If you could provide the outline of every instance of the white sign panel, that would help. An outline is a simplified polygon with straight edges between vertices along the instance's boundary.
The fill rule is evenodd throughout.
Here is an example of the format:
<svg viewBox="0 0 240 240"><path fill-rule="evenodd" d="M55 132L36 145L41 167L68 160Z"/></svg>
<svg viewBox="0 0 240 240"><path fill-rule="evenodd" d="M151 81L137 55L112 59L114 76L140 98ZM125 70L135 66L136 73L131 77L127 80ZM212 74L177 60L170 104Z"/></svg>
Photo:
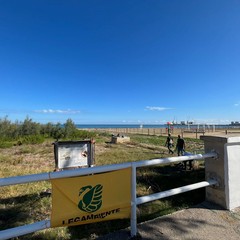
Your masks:
<svg viewBox="0 0 240 240"><path fill-rule="evenodd" d="M66 146L59 146L58 151L58 158L59 168L65 168L70 166L72 167L83 166L88 165L88 151L87 144L84 144L81 146L70 145Z"/></svg>
<svg viewBox="0 0 240 240"><path fill-rule="evenodd" d="M64 142L58 142L54 143L55 163L57 168L60 169L64 169L72 167L74 167L89 166L93 164L94 159L93 148L94 150L93 145L91 141L68 141Z"/></svg>

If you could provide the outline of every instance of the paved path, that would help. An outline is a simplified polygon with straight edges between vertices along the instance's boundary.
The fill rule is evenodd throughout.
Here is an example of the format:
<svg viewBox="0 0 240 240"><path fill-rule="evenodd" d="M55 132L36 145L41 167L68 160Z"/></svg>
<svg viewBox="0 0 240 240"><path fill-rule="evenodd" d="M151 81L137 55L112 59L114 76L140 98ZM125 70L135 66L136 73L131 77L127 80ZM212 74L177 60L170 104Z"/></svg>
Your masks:
<svg viewBox="0 0 240 240"><path fill-rule="evenodd" d="M173 213L173 214L164 216L144 223L138 224L138 230L139 236L134 239L151 240L240 240L240 208L230 211L224 210L218 206L205 202L194 207ZM98 238L100 240L125 240L130 239L130 229L126 229Z"/></svg>

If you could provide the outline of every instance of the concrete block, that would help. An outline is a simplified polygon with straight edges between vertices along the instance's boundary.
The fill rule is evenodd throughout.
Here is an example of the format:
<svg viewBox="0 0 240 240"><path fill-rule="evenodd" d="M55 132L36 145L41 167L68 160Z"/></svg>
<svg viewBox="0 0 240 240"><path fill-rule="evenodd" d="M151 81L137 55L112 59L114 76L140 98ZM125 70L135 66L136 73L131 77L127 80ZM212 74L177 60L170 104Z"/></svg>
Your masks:
<svg viewBox="0 0 240 240"><path fill-rule="evenodd" d="M130 142L130 137L124 136L112 136L111 141L113 143L118 144L116 143L121 143Z"/></svg>

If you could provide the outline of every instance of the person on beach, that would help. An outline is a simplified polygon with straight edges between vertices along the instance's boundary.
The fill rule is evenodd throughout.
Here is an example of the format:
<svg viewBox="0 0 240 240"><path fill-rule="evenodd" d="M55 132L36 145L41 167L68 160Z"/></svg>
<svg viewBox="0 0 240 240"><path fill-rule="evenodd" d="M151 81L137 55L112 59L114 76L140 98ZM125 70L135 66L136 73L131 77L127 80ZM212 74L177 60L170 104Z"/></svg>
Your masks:
<svg viewBox="0 0 240 240"><path fill-rule="evenodd" d="M172 138L170 133L169 132L167 139L166 140L165 147L166 145L169 151L169 155L170 153L173 154L174 153L172 149L170 149L174 147L174 145L173 138Z"/></svg>
<svg viewBox="0 0 240 240"><path fill-rule="evenodd" d="M185 150L185 142L183 138L182 139L180 135L178 135L177 143L176 144L176 148L178 156L182 156Z"/></svg>
<svg viewBox="0 0 240 240"><path fill-rule="evenodd" d="M176 144L176 148L178 155L179 156L183 156L185 151L185 142L183 138L182 139L180 135L178 135L177 143ZM191 171L192 167L192 161L194 160L188 160L190 161L186 161L182 162L184 163L184 169L187 170L187 162L189 162L189 168Z"/></svg>

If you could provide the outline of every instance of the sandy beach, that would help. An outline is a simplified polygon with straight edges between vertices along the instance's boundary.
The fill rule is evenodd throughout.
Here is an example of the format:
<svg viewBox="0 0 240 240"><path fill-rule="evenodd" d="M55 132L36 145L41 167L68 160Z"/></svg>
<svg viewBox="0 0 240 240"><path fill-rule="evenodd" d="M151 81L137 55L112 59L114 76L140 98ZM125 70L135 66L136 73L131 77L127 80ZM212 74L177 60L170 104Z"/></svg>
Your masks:
<svg viewBox="0 0 240 240"><path fill-rule="evenodd" d="M191 138L200 139L200 136L204 135L213 136L236 136L240 135L240 128L232 129L223 128L219 129L218 128L212 129L201 129L203 128L197 129L188 129L190 130L178 128L174 128L172 129L171 130L171 135L174 137L178 137L176 136L180 135L184 138ZM115 135L120 134L120 135L137 134L151 135L162 136L167 136L168 134L168 130L164 128L106 128L102 129L98 128L100 129L89 129L87 130L94 131L98 131L107 132Z"/></svg>

